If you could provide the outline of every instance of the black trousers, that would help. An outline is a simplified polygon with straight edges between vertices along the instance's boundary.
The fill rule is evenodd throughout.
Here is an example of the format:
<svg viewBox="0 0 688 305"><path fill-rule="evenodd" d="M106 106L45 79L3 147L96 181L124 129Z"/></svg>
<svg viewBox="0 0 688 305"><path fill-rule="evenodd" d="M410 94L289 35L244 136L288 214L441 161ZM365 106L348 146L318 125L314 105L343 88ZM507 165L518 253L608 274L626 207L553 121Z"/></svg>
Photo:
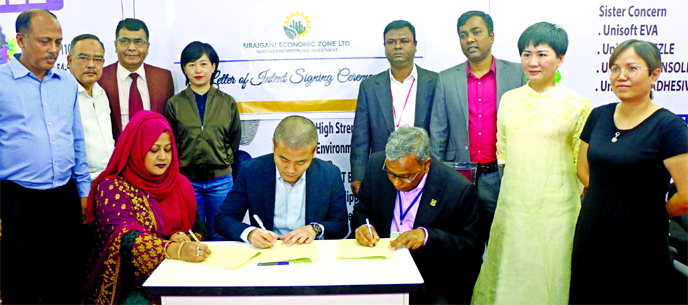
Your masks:
<svg viewBox="0 0 688 305"><path fill-rule="evenodd" d="M11 181L0 181L0 196L2 227L2 233L0 265L0 288L3 304L80 304L83 292L84 272L86 252L81 213L80 200L74 180L70 180L65 186L47 190L38 190L25 188Z"/></svg>

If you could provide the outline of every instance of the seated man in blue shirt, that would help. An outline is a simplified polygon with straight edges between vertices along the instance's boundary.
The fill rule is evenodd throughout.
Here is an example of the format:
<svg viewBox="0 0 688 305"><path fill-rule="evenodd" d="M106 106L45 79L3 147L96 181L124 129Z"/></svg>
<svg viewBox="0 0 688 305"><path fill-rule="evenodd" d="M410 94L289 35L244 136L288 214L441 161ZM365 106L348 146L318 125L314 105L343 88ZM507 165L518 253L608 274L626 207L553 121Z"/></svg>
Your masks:
<svg viewBox="0 0 688 305"><path fill-rule="evenodd" d="M309 119L299 116L290 116L281 121L274 132L273 141L273 153L256 158L242 164L233 187L223 203L215 224L216 231L231 240L249 242L258 248L271 248L278 238L286 245L309 243L316 239L336 239L345 237L348 233L347 212L345 201L345 194L339 168L315 157L318 140L316 127ZM251 226L241 222L248 209ZM261 229L254 215L258 216L265 229Z"/></svg>
<svg viewBox="0 0 688 305"><path fill-rule="evenodd" d="M371 246L379 241L380 237L393 239L388 246L393 250L404 246L411 250L411 254L424 280L424 285L420 292L410 294L410 302L415 304L438 303L469 303L481 263L482 243L478 242L476 234L477 212L477 195L472 185L464 176L443 164L435 162L430 158L430 143L426 130L416 127L404 126L391 133L384 152L378 152L371 155L359 193L359 202L354 208L350 226L355 229L355 238L362 246ZM367 226L367 219L372 227Z"/></svg>

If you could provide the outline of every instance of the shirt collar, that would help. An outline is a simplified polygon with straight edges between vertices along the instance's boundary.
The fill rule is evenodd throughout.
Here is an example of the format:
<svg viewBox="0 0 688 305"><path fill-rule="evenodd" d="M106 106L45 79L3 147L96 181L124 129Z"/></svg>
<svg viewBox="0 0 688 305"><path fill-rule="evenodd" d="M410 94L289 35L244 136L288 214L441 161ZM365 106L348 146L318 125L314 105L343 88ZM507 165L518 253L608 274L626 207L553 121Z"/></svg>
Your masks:
<svg viewBox="0 0 688 305"><path fill-rule="evenodd" d="M15 53L13 59L9 61L9 66L14 78L17 79L21 78L30 74L32 77L37 78L34 74L25 67L19 60L21 53ZM56 72L54 67L47 72L44 78L50 78L54 77L62 79L62 76Z"/></svg>
<svg viewBox="0 0 688 305"><path fill-rule="evenodd" d="M404 81L412 79L417 79L417 71L415 63L410 74ZM392 74L391 67L388 71L391 82L397 83L398 84L402 84L396 80L393 76Z"/></svg>
<svg viewBox="0 0 688 305"><path fill-rule="evenodd" d="M403 194L417 194L419 191L423 190L426 183L427 178L428 174L424 172L422 180L419 183L414 189L407 191L403 192L405 191L400 192Z"/></svg>
<svg viewBox="0 0 688 305"><path fill-rule="evenodd" d="M496 61L493 55L492 58L492 63L490 68L488 72L496 73L495 70L496 72L495 63ZM471 74L470 65L468 62L466 66L467 74L469 77L473 74Z"/></svg>
<svg viewBox="0 0 688 305"><path fill-rule="evenodd" d="M117 65L117 74L118 78L120 81L124 81L131 73L137 73L142 80L146 82L146 76L144 67L144 63L136 70L132 72L131 72L122 66L120 62L118 62Z"/></svg>
<svg viewBox="0 0 688 305"><path fill-rule="evenodd" d="M529 94L530 95L536 97L548 97L554 93L558 92L561 88L564 88L562 82L558 82L552 87L543 92L538 92L534 90L528 85L527 84L524 86Z"/></svg>
<svg viewBox="0 0 688 305"><path fill-rule="evenodd" d="M280 174L279 170L276 165L276 181L279 183L289 183L283 179ZM304 172L294 185L294 187L299 184L301 184L305 183L306 179L306 173L304 170Z"/></svg>
<svg viewBox="0 0 688 305"><path fill-rule="evenodd" d="M95 98L100 95L105 93L104 92L104 91L100 85L97 82L93 84L92 91L92 97ZM85 88L77 81L78 87L78 91L80 95L82 92L86 95L88 95Z"/></svg>

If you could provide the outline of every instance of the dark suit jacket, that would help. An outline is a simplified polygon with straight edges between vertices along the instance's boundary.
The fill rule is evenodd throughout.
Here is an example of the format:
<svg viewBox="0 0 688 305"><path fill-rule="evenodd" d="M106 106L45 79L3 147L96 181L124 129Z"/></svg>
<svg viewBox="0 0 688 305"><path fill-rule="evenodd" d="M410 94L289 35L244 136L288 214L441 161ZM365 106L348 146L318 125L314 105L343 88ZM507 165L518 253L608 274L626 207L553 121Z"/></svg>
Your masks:
<svg viewBox="0 0 688 305"><path fill-rule="evenodd" d="M395 130L389 70L385 71L362 81L360 86L353 128L350 157L352 178L355 182L363 179L370 154L380 151L384 151L385 146L390 135ZM418 75L414 126L423 128L429 132L431 111L437 82L437 73L423 69L416 66Z"/></svg>
<svg viewBox="0 0 688 305"><path fill-rule="evenodd" d="M215 231L231 240L241 241L240 235L249 225L242 223L245 213L249 211L252 226L259 227L252 215L257 214L267 230L273 230L274 221L276 169L272 153L248 161L242 164L233 187L222 204L215 223ZM306 172L306 204L305 225L314 222L324 225L325 239L336 239L345 237L348 232L347 211L345 199L345 194L340 171L338 167L315 157Z"/></svg>
<svg viewBox="0 0 688 305"><path fill-rule="evenodd" d="M477 195L471 183L463 175L434 160L430 167L414 224L414 228L423 227L428 231L427 244L416 250L411 250L411 254L424 280L426 291L439 293L448 297L452 303L469 303L481 263L482 243L477 241L476 224L478 220L477 208ZM353 231L366 222L366 217L375 228L381 238L389 238L394 209L398 208L396 200L397 192L387 175L381 168L385 158L384 152L378 152L371 156L359 193L359 202L354 207L351 225ZM435 206L431 205L432 200L436 200Z"/></svg>
<svg viewBox="0 0 688 305"><path fill-rule="evenodd" d="M165 113L164 112L166 101L174 95L174 86L171 72L168 70L149 65L144 63L144 68L146 76L146 80L150 97L150 101L151 111L161 114ZM100 86L104 89L110 102L112 128L114 140L117 140L122 131L121 112L117 79L117 69L118 61L103 68L102 76L98 82Z"/></svg>
<svg viewBox="0 0 688 305"><path fill-rule="evenodd" d="M469 137L469 116L467 90L467 61L439 73L437 89L434 98L430 128L431 149L434 156L441 159L437 161L470 162ZM521 64L495 59L496 87L496 105L498 110L501 97L505 92L525 85L524 76Z"/></svg>

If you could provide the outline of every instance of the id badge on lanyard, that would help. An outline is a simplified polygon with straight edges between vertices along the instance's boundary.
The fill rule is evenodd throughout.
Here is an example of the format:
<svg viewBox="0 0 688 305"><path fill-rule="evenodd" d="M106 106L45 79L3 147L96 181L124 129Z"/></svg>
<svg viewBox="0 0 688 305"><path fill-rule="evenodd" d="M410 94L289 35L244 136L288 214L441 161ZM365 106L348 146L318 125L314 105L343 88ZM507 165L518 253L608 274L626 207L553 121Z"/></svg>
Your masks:
<svg viewBox="0 0 688 305"><path fill-rule="evenodd" d="M398 204L399 208L400 216L399 222L396 224L397 228L395 229L398 231L393 231L393 229L390 233L390 238L395 239L399 237L403 232L398 232L402 229L399 227L399 223L403 225L403 222L406 217L406 216L411 209L417 202L421 196L423 192L423 189L421 189L412 202L406 209L405 212L402 208L401 192L397 191Z"/></svg>

